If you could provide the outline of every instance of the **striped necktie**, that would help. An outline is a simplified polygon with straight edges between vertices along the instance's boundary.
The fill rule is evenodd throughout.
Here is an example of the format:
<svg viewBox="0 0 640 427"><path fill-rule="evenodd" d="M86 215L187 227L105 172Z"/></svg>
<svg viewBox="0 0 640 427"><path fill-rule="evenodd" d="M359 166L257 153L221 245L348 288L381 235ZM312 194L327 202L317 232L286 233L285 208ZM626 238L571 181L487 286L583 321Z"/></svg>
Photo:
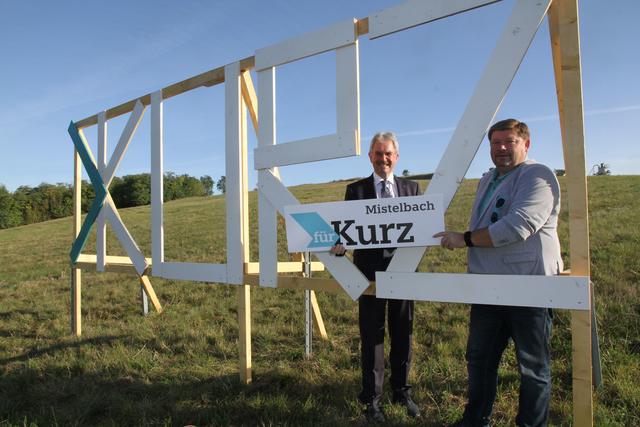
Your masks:
<svg viewBox="0 0 640 427"><path fill-rule="evenodd" d="M381 193L381 198L391 198L392 196L391 192L389 190L389 186L388 188L389 182L390 181L384 180L380 182L381 188L381 190L380 195Z"/></svg>
<svg viewBox="0 0 640 427"><path fill-rule="evenodd" d="M393 197L389 189L390 182L386 180L384 180L380 182L381 187L381 191L380 192L381 198L391 198ZM392 248L386 248L384 249L383 250L383 258L387 259L392 257L396 249Z"/></svg>

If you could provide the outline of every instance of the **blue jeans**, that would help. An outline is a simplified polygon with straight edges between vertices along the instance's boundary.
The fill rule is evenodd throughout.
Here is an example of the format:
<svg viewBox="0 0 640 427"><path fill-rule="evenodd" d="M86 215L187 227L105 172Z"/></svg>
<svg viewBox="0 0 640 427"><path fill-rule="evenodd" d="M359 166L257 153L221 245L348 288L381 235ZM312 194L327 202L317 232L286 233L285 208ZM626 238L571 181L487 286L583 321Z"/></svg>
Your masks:
<svg viewBox="0 0 640 427"><path fill-rule="evenodd" d="M540 308L482 305L472 305L466 356L468 371L468 402L465 409L464 420L471 426L488 426L496 393L499 362L509 340L513 338L520 376L519 407L516 423L519 426L547 426L551 383L550 368L550 337L552 325L552 309Z"/></svg>

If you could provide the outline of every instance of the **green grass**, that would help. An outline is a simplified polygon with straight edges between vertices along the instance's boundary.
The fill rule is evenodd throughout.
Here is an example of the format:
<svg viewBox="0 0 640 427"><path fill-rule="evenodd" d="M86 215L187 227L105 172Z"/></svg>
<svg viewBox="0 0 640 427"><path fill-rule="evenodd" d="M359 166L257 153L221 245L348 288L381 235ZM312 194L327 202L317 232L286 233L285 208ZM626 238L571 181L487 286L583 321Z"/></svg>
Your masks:
<svg viewBox="0 0 640 427"><path fill-rule="evenodd" d="M82 306L83 334L78 340L70 335L69 308L71 218L0 231L0 426L27 425L359 425L364 421L356 397L360 382L357 307L345 294L317 294L330 341L314 340L314 358L304 359L303 292L252 288L253 354L253 385L243 386L238 381L238 342L236 288L229 286L151 279L166 311L144 317L140 313L139 287L135 276L83 272ZM589 177L592 270L600 332L604 385L594 395L595 425L640 426L640 200L640 176ZM386 412L392 425L442 425L457 419L463 410L466 379L464 353L467 331L468 305L417 302L416 309L412 379L414 394L424 413L421 423L408 419L401 408L386 403ZM172 261L225 262L224 199L216 197L179 200L165 205L166 259ZM556 310L553 340L551 425L571 425L571 332L569 312ZM518 377L512 348L504 356L494 417L496 426L513 425L517 404ZM121 210L122 218L145 254L150 257L150 207ZM464 181L446 217L447 227L465 230L477 180ZM438 248L429 251L420 265L423 271L464 272L465 251L444 251ZM292 192L304 202L341 200L346 182L333 183L292 187ZM257 260L256 195L251 192L252 260ZM568 265L568 216L565 202L560 231L565 259ZM110 235L107 248L111 255L125 255L116 240ZM280 261L289 259L283 240L279 250ZM92 238L84 252L91 253L96 241Z"/></svg>

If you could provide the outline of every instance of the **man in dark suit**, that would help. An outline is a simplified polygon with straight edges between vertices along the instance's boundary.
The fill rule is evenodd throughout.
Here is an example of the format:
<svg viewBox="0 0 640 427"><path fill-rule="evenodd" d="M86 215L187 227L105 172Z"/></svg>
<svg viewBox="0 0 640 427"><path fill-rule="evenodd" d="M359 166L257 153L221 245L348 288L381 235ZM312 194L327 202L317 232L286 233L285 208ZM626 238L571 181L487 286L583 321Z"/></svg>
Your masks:
<svg viewBox="0 0 640 427"><path fill-rule="evenodd" d="M399 403L406 407L408 415L415 417L420 416L420 410L411 398L408 376L412 352L411 345L414 302L405 300L388 300L369 295L362 295L359 299L359 322L361 346L362 390L358 397L361 402L367 406L365 414L370 422L384 422L385 418L380 408L384 377L384 350L385 316L388 309L388 321L391 344L390 354L391 382L394 403ZM420 186L415 182L394 176L393 171L399 156L399 147L395 135L390 132L380 132L373 137L370 145L369 156L374 172L371 176L348 185L346 191L345 200L353 200L411 196L418 195ZM375 271L384 271L389 264L395 249L362 249L354 251L353 262L370 281L375 281ZM329 251L337 256L345 255L344 245L337 244Z"/></svg>

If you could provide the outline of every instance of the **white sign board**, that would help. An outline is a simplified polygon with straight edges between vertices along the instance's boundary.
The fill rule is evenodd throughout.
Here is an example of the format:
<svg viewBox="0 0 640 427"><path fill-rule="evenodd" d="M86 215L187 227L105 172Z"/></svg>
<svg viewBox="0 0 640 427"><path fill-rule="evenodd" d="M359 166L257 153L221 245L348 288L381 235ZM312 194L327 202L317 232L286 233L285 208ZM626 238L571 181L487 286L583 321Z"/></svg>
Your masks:
<svg viewBox="0 0 640 427"><path fill-rule="evenodd" d="M285 206L285 217L289 252L319 252L326 251L339 241L349 249L392 248L412 246L431 246L440 244L440 239L432 238L433 234L444 230L444 210L442 194L361 200Z"/></svg>

